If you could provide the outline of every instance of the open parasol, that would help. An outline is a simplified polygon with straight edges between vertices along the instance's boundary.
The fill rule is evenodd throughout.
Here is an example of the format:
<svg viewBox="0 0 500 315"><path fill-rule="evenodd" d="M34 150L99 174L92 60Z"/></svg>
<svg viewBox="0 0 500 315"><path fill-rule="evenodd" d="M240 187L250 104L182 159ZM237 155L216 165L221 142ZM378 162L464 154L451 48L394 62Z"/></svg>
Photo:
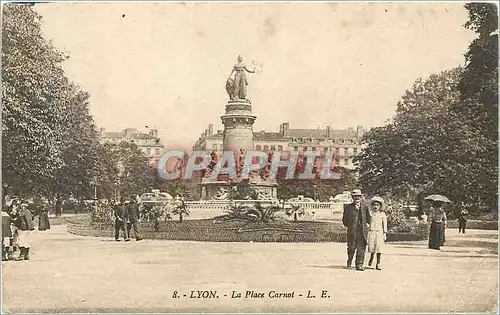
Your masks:
<svg viewBox="0 0 500 315"><path fill-rule="evenodd" d="M425 200L439 201L447 203L451 203L451 201L445 196L437 194L433 194L435 195L430 195L425 198Z"/></svg>

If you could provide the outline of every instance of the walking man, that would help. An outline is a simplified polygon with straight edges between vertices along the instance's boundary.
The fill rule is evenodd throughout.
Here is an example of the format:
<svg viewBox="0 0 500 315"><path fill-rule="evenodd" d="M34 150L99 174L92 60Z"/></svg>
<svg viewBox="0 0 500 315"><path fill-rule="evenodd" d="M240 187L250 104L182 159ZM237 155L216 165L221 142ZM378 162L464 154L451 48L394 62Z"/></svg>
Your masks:
<svg viewBox="0 0 500 315"><path fill-rule="evenodd" d="M344 205L343 219L343 223L347 228L347 255L348 253L347 267L351 267L354 256L356 253L355 263L357 271L364 271L363 265L366 251L368 230L371 220L371 216L367 206L361 204L362 195L361 190L356 189L352 191L352 195L353 203Z"/></svg>
<svg viewBox="0 0 500 315"><path fill-rule="evenodd" d="M128 216L129 222L127 226L127 233L130 238L130 232L132 227L133 227L134 233L136 240L136 241L140 241L142 238L140 237L139 228L139 207L136 201L136 197L135 196L131 196L130 198L130 202L127 207L128 212Z"/></svg>
<svg viewBox="0 0 500 315"><path fill-rule="evenodd" d="M121 196L120 203L116 205L115 206L114 212L115 220L115 240L119 242L119 238L120 230L124 231L123 232L125 242L126 241L130 241L127 228L128 214L127 206L125 203L125 198Z"/></svg>
<svg viewBox="0 0 500 315"><path fill-rule="evenodd" d="M467 221L469 216L469 212L467 211L463 202L462 201L461 212L458 219L459 223L459 234L461 231L464 235L465 234L466 224Z"/></svg>

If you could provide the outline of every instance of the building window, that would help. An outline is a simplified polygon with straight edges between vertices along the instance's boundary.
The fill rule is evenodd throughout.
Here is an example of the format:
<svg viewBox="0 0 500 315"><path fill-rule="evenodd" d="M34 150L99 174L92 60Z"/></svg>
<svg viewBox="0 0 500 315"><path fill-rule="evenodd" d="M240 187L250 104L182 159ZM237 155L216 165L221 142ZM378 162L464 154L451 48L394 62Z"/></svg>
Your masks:
<svg viewBox="0 0 500 315"><path fill-rule="evenodd" d="M276 150L276 146L274 145L272 145L270 146L271 150Z"/></svg>
<svg viewBox="0 0 500 315"><path fill-rule="evenodd" d="M145 149L147 150L147 154L149 157L152 153L152 149L150 148Z"/></svg>
<svg viewBox="0 0 500 315"><path fill-rule="evenodd" d="M312 151L316 151L316 147L312 147L312 149L311 147Z"/></svg>
<svg viewBox="0 0 500 315"><path fill-rule="evenodd" d="M337 155L335 158L335 166L341 165L340 164L340 159Z"/></svg>
<svg viewBox="0 0 500 315"><path fill-rule="evenodd" d="M340 150L341 149L337 148L335 149L335 153L337 156L340 155Z"/></svg>
<svg viewBox="0 0 500 315"><path fill-rule="evenodd" d="M355 148L353 150L353 154L356 155L357 155L357 150L359 149Z"/></svg>
<svg viewBox="0 0 500 315"><path fill-rule="evenodd" d="M294 147L294 151L298 151L298 147Z"/></svg>
<svg viewBox="0 0 500 315"><path fill-rule="evenodd" d="M261 151L261 145L256 145L256 149L257 151Z"/></svg>
<svg viewBox="0 0 500 315"><path fill-rule="evenodd" d="M155 151L157 152L155 152L157 157L158 156L160 155L160 149L158 148L157 147Z"/></svg>
<svg viewBox="0 0 500 315"><path fill-rule="evenodd" d="M348 165L349 164L349 160L350 159L346 158L344 160L344 165Z"/></svg>
<svg viewBox="0 0 500 315"><path fill-rule="evenodd" d="M308 148L306 147L304 147L304 152L308 151Z"/></svg>
<svg viewBox="0 0 500 315"><path fill-rule="evenodd" d="M268 151L269 149L268 145L264 145L263 148L264 151Z"/></svg>
<svg viewBox="0 0 500 315"><path fill-rule="evenodd" d="M283 151L283 146L282 145L278 145L278 151Z"/></svg>
<svg viewBox="0 0 500 315"><path fill-rule="evenodd" d="M349 154L348 153L348 148L344 148L344 155L346 158Z"/></svg>

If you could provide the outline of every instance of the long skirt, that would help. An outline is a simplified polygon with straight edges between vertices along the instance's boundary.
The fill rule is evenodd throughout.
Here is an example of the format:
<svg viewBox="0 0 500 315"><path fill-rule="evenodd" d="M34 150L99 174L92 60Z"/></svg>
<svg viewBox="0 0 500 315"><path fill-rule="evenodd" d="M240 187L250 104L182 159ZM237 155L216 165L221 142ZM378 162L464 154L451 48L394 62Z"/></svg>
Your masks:
<svg viewBox="0 0 500 315"><path fill-rule="evenodd" d="M50 224L48 216L48 212L43 211L45 212L40 212L39 217L39 225L38 229L41 231L43 231L49 229L50 229Z"/></svg>
<svg viewBox="0 0 500 315"><path fill-rule="evenodd" d="M11 224L11 220L9 215L7 213L3 212L2 213L2 237L6 237L8 238L12 236L11 227L10 229Z"/></svg>
<svg viewBox="0 0 500 315"><path fill-rule="evenodd" d="M21 247L30 248L31 242L31 237L32 231L26 230L18 230L18 246Z"/></svg>
<svg viewBox="0 0 500 315"><path fill-rule="evenodd" d="M244 70L240 71L236 71L234 80L233 84L233 98L236 99L245 99L246 97L246 85L248 84L246 78L246 74L245 76Z"/></svg>
<svg viewBox="0 0 500 315"><path fill-rule="evenodd" d="M443 233L442 222L432 222L431 224L429 236L429 242L428 247L432 249L440 249L441 244L443 236Z"/></svg>
<svg viewBox="0 0 500 315"><path fill-rule="evenodd" d="M440 225L442 226L442 234L440 246L444 246L445 240L445 228L444 224Z"/></svg>
<svg viewBox="0 0 500 315"><path fill-rule="evenodd" d="M384 237L383 235L383 231L369 231L368 234L367 238L368 250L369 253L382 253L384 249L385 245Z"/></svg>

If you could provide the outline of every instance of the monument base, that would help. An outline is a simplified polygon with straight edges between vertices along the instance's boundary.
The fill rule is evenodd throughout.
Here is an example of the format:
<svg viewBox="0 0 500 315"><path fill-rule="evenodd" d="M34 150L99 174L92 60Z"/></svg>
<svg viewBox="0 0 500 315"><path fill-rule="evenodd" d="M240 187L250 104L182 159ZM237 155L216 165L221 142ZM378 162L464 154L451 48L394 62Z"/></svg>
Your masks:
<svg viewBox="0 0 500 315"><path fill-rule="evenodd" d="M226 181L212 181L203 179L201 183L201 200L227 200L231 198L231 196L233 187L237 187L238 191L238 197L234 199L243 199L251 194L252 190L256 188L260 190L264 194L268 196L272 199L277 199L277 190L278 184L274 182L270 181L252 182L245 182L233 183ZM227 196L220 196L221 188L226 192L227 192Z"/></svg>

